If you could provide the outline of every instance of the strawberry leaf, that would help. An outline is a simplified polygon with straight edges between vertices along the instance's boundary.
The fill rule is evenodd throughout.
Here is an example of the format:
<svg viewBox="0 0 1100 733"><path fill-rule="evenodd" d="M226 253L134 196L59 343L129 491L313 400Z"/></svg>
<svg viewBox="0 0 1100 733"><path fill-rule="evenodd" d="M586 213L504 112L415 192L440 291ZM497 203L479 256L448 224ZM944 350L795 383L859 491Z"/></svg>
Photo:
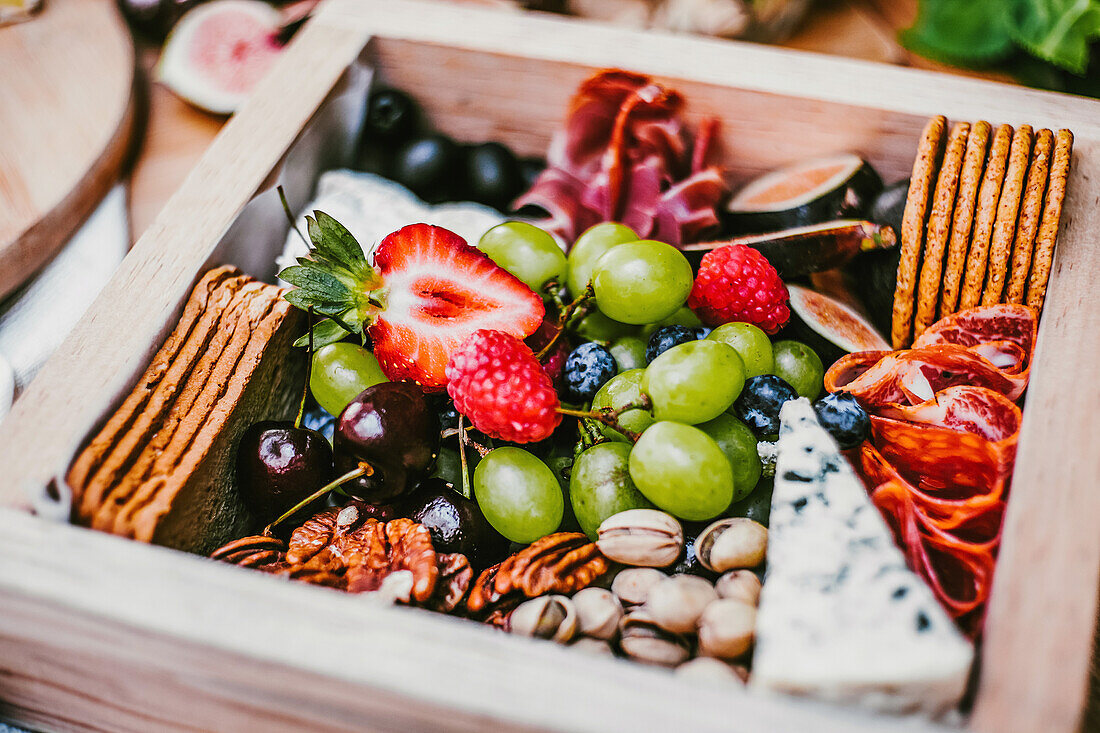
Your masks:
<svg viewBox="0 0 1100 733"><path fill-rule="evenodd" d="M278 274L281 279L309 292L310 296L319 301L345 303L345 308L353 306L356 301L355 294L341 280L320 267L290 266Z"/></svg>
<svg viewBox="0 0 1100 733"><path fill-rule="evenodd" d="M362 248L349 231L331 216L321 211L314 211L314 217L307 217L307 225L309 236L313 244L317 258L321 260L326 260L342 268L351 276L360 280L368 280L374 272L367 262Z"/></svg>
<svg viewBox="0 0 1100 733"><path fill-rule="evenodd" d="M345 329L330 318L315 323L312 328L314 349L319 349L327 345L338 342L350 335L350 331ZM293 343L295 347L309 348L309 334L308 332Z"/></svg>

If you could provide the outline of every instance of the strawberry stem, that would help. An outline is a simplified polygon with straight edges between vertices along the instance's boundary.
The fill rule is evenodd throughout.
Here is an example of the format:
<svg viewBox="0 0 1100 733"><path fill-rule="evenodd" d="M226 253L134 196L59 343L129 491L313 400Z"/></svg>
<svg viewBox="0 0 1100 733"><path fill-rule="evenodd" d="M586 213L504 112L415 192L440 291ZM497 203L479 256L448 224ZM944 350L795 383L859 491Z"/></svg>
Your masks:
<svg viewBox="0 0 1100 733"><path fill-rule="evenodd" d="M560 297L560 290L557 286L556 281L550 281L547 286L556 288L551 293L559 307L558 321L556 325L556 332L547 344L536 354L536 358L541 360L555 345L565 330L566 324L574 313L582 306L594 297L593 284L589 283L584 292L567 305Z"/></svg>
<svg viewBox="0 0 1100 733"><path fill-rule="evenodd" d="M361 460L359 466L335 479L295 505L265 527L262 533L265 536L272 536L274 528L306 506L319 499L329 492L352 480L364 476L371 476L374 472L373 466Z"/></svg>
<svg viewBox="0 0 1100 733"><path fill-rule="evenodd" d="M278 185L277 191L285 214L292 230L296 232L307 248L310 248L310 243L302 233L298 227L294 216L291 210L282 185Z"/></svg>
<svg viewBox="0 0 1100 733"><path fill-rule="evenodd" d="M314 308L311 306L308 311L307 320L307 335L308 339L307 362L307 368L302 396L299 405L294 425L295 429L300 428L304 417L304 412L309 390L312 366L312 360L314 352L313 328L314 316Z"/></svg>

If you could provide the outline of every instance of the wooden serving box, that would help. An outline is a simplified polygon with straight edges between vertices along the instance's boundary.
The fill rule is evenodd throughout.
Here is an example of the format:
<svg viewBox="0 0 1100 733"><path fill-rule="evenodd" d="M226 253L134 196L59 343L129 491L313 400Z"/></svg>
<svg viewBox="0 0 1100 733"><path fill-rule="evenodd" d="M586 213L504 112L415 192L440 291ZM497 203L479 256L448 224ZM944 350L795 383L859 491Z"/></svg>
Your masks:
<svg viewBox="0 0 1100 733"><path fill-rule="evenodd" d="M269 279L287 227L271 188L283 182L295 207L304 205L321 170L350 162L372 75L414 93L437 128L464 140L500 140L523 154L542 154L579 81L600 67L622 67L653 75L685 93L691 116L715 115L722 119L722 143L735 179L812 155L855 149L891 181L908 176L921 126L929 115L1072 129L1077 139L1060 240L1029 388L1016 471L989 613L970 728L991 733L1067 733L1083 727L1100 578L1100 208L1100 103L985 82L743 44L622 30L586 23L400 0L327 0L244 108L233 118L0 429L0 718L58 730L560 730L888 731L941 729L800 700L688 683L663 671L586 655L424 611L395 608L71 526L62 475L82 441L119 403L175 322L191 286L206 267L228 261Z"/></svg>

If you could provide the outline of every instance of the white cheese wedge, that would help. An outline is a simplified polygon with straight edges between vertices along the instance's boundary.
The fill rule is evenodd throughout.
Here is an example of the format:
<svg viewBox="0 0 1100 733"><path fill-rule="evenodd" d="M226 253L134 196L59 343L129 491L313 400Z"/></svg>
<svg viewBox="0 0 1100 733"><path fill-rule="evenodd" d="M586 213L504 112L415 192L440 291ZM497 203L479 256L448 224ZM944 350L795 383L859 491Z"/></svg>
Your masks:
<svg viewBox="0 0 1100 733"><path fill-rule="evenodd" d="M974 650L943 610L924 581L908 569L890 531L861 482L828 433L820 425L808 399L787 402L782 409L775 480L769 528L766 575L759 606L751 683L754 687L865 707L879 712L919 713L939 718L955 707L965 690Z"/></svg>

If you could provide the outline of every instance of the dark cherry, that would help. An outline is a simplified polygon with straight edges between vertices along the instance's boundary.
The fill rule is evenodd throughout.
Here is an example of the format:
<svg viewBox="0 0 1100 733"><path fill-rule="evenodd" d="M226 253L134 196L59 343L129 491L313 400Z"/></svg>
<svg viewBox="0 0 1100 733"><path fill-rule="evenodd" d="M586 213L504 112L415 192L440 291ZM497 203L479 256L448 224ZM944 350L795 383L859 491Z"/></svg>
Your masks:
<svg viewBox="0 0 1100 733"><path fill-rule="evenodd" d="M428 528L431 533L434 547L438 553L461 553L466 555L473 567L479 569L486 567L500 560L507 552L509 542L491 527L476 502L461 495L450 483L438 478L429 478L421 483L416 490L401 507L401 513Z"/></svg>
<svg viewBox="0 0 1100 733"><path fill-rule="evenodd" d="M357 468L364 461L372 467L374 473L351 480L341 487L344 492L368 503L384 503L406 494L429 472L440 449L440 421L419 387L408 382L386 382L366 388L342 412L338 418L334 435L334 449L337 475L342 475Z"/></svg>
<svg viewBox="0 0 1100 733"><path fill-rule="evenodd" d="M262 421L251 426L242 437L238 447L236 472L239 489L246 504L260 524L267 524L333 479L333 452L328 442L320 432L306 428L297 428L288 422Z"/></svg>

